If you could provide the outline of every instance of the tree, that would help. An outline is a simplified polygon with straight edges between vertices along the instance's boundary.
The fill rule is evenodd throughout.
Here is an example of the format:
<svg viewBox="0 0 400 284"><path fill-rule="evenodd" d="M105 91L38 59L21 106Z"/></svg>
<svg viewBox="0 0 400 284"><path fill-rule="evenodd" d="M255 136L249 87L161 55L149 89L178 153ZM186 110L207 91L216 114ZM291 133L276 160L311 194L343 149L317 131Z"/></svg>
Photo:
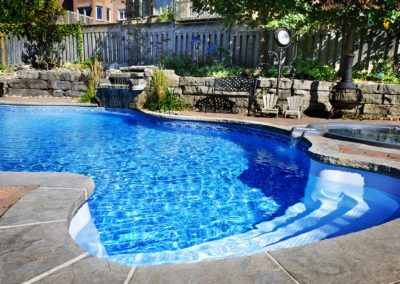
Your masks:
<svg viewBox="0 0 400 284"><path fill-rule="evenodd" d="M32 6L37 1L23 0L19 0L15 1L9 0L0 0L0 23L22 23L26 21L32 21L34 14L34 10Z"/></svg>
<svg viewBox="0 0 400 284"><path fill-rule="evenodd" d="M201 11L206 11L220 14L228 24L247 24L251 26L257 26L265 29L283 26L294 29L298 32L321 30L332 30L338 32L342 37L341 54L352 53L356 34L362 33L366 33L370 30L387 30L398 31L400 18L400 0L313 0L309 1L295 0L283 0L279 1L273 0L245 0L237 1L215 0L193 0L194 10ZM261 41L261 46L265 48L266 46Z"/></svg>
<svg viewBox="0 0 400 284"><path fill-rule="evenodd" d="M21 27L21 31L20 35L25 36L27 40L26 46L26 51L23 55L24 62L32 64L33 67L42 68L51 68L59 63L60 57L59 43L65 38L65 31L56 27L57 21L59 16L63 15L63 10L59 0L20 0L16 1L4 0L0 0L0 23L12 23L17 24Z"/></svg>
<svg viewBox="0 0 400 284"><path fill-rule="evenodd" d="M38 68L43 68L47 69L52 68L60 62L61 56L60 50L63 47L59 46L66 35L57 28L57 18L63 14L63 9L58 0L36 0L32 2L35 13L32 18L30 14L27 14L30 21L25 21L23 24L27 40L26 49L27 52L23 55L24 62L32 64L33 67Z"/></svg>

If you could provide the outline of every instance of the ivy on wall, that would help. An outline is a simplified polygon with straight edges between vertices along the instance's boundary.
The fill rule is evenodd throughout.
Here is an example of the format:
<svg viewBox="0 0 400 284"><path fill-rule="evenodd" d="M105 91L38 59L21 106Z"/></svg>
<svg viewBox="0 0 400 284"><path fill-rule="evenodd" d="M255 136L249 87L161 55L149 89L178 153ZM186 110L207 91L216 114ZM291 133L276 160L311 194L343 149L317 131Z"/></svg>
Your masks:
<svg viewBox="0 0 400 284"><path fill-rule="evenodd" d="M82 25L80 24L64 24L62 25L58 25L56 26L57 32L61 34L65 37L71 35L72 35L76 38L78 49L77 47L79 61L82 62L83 60L83 40Z"/></svg>

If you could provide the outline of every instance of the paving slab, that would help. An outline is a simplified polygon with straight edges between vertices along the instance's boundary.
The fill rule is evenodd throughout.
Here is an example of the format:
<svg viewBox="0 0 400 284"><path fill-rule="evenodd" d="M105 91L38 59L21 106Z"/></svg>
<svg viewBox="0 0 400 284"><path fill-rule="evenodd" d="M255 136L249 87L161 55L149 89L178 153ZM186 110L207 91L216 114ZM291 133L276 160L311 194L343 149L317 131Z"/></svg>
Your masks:
<svg viewBox="0 0 400 284"><path fill-rule="evenodd" d="M397 236L400 228L400 218L391 222L359 232L328 240L321 241L305 246L269 252L283 267L301 283L393 283L400 280L400 240Z"/></svg>
<svg viewBox="0 0 400 284"><path fill-rule="evenodd" d="M68 220L71 206L75 201L77 197L77 192L73 192L80 189L74 189L44 188L40 187L29 194L22 197L20 201L9 209L6 216L0 219L0 226L15 225L30 223L51 221L54 220ZM84 189L79 190L84 194Z"/></svg>
<svg viewBox="0 0 400 284"><path fill-rule="evenodd" d="M69 266L59 270L40 280L40 283L46 284L63 283L92 283L103 284L124 283L131 269L131 267L124 266L91 256L89 256Z"/></svg>
<svg viewBox="0 0 400 284"><path fill-rule="evenodd" d="M0 217L13 205L27 193L32 190L36 189L39 186L31 185L27 185L25 186L0 186Z"/></svg>
<svg viewBox="0 0 400 284"><path fill-rule="evenodd" d="M2 283L12 284L27 281L48 270L69 260L74 258L83 253L82 249L77 246L68 233L67 221L62 222L19 227L0 229L0 278Z"/></svg>
<svg viewBox="0 0 400 284"><path fill-rule="evenodd" d="M64 188L71 188L80 189L84 188L94 190L94 182L90 177L86 177L78 174L69 173L45 172L47 173L29 172L22 173L14 172L0 172L0 185L4 186L9 185L22 185L33 184L39 185L43 187Z"/></svg>
<svg viewBox="0 0 400 284"><path fill-rule="evenodd" d="M163 283L167 284L182 283L244 283L294 283L288 275L265 253L260 253L247 257L242 257L229 259L218 261L188 264L151 266L145 267L137 267L132 279L129 283L133 284L140 283Z"/></svg>

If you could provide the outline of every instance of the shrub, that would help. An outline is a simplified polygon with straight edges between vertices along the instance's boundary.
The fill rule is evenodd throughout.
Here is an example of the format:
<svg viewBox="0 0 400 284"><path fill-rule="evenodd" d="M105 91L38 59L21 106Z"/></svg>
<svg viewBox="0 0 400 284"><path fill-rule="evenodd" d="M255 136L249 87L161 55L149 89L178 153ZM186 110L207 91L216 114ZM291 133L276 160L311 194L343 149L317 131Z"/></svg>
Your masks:
<svg viewBox="0 0 400 284"><path fill-rule="evenodd" d="M221 64L214 64L216 65L207 66L203 66L196 70L193 75L199 77L215 77L219 78L240 75L244 73L244 68L232 66L228 67L224 66Z"/></svg>
<svg viewBox="0 0 400 284"><path fill-rule="evenodd" d="M90 103L88 102L96 103L97 101L96 96L95 98L96 89L98 86L98 81L102 78L104 78L104 71L100 56L94 56L90 58L90 62L88 65L90 71L87 84L88 84L88 88L85 92L84 96L80 98L80 102L85 103Z"/></svg>
<svg viewBox="0 0 400 284"><path fill-rule="evenodd" d="M182 76L207 77L223 77L234 76L239 75L244 73L245 69L246 68L234 66L227 64L223 64L222 62L215 60L211 60L209 59L204 62L200 62L199 67L194 63L192 58L188 56L184 55L180 56L174 56L166 55L161 60L161 65L166 69L173 69L177 75Z"/></svg>
<svg viewBox="0 0 400 284"><path fill-rule="evenodd" d="M170 92L168 86L164 73L159 69L154 70L150 88L151 89L151 93L147 99L144 107L148 109L153 111L158 110L166 111L173 110L181 110L185 108L185 105L181 99L177 95Z"/></svg>
<svg viewBox="0 0 400 284"><path fill-rule="evenodd" d="M387 83L400 84L400 66L395 64L393 59L389 58L389 59L382 61L376 61L373 63L373 67L370 73L366 70L360 71L353 71L353 78L364 81L368 80L382 82Z"/></svg>
<svg viewBox="0 0 400 284"><path fill-rule="evenodd" d="M336 76L336 72L334 68L325 63L320 61L310 60L297 59L293 62L293 66L297 69L297 73L296 77L302 79L317 80L330 81L334 80L335 76Z"/></svg>
<svg viewBox="0 0 400 284"><path fill-rule="evenodd" d="M195 71L196 67L193 63L193 61L191 57L186 55L176 56L166 55L168 56L163 56L161 59L161 65L166 69L171 69L175 70L175 73L180 76L189 76Z"/></svg>
<svg viewBox="0 0 400 284"><path fill-rule="evenodd" d="M172 7L168 7L167 9L162 9L160 15L157 17L156 21L159 23L166 23L171 21L174 20L174 12Z"/></svg>

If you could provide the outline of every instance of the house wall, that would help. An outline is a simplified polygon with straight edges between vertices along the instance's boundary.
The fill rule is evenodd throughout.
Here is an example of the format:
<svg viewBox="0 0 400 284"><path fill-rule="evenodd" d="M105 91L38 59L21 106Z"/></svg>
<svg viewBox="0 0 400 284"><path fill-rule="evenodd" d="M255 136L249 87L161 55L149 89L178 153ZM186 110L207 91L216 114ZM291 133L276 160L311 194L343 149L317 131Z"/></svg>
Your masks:
<svg viewBox="0 0 400 284"><path fill-rule="evenodd" d="M114 23L119 22L119 9L126 9L126 0L75 0L73 4L73 12L77 12L79 7L91 7L91 12L90 16L96 19L98 23L107 23L107 9L111 9L111 18L109 22ZM96 6L102 6L102 20L98 20L97 11Z"/></svg>

